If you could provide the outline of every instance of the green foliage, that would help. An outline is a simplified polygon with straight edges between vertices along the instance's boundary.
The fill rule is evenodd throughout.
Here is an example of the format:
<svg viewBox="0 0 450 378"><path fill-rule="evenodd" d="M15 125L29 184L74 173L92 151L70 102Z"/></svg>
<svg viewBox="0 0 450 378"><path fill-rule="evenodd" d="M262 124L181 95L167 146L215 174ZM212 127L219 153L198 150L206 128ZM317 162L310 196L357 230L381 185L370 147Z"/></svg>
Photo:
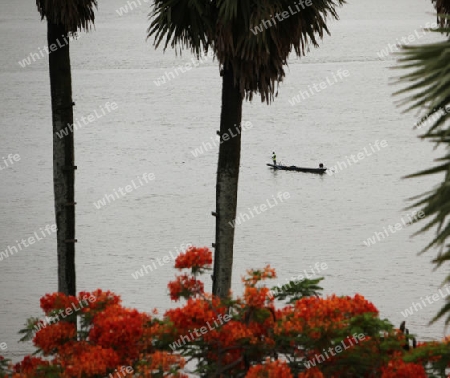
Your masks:
<svg viewBox="0 0 450 378"><path fill-rule="evenodd" d="M274 298L280 300L287 300L287 304L291 304L304 297L315 296L319 296L322 289L322 287L316 285L325 278L322 277L320 278L311 280L309 279L290 281L284 285L275 286L271 288L271 292Z"/></svg>
<svg viewBox="0 0 450 378"><path fill-rule="evenodd" d="M0 356L0 378L4 378L8 377L9 370L8 369L8 365L10 362L10 360L8 359L3 358L5 357Z"/></svg>
<svg viewBox="0 0 450 378"><path fill-rule="evenodd" d="M450 367L450 349L448 343L442 343L432 342L420 346L420 347L413 350L404 357L404 362L414 362L429 361L425 365L426 371L429 378L447 378L446 370L449 365Z"/></svg>
<svg viewBox="0 0 450 378"><path fill-rule="evenodd" d="M422 177L438 174L443 174L443 180L438 186L427 192L412 198L414 202L409 208L420 208L426 216L422 219L427 223L419 230L419 234L436 227L436 235L428 245L423 249L422 253L434 247L438 248L438 255L432 262L438 267L450 260L450 244L445 244L450 235L450 128L448 123L450 115L450 39L441 42L417 46L404 46L400 54L399 63L399 68L411 71L400 77L399 83L407 83L405 88L395 93L410 95L400 103L403 105L410 104L406 111L417 109L420 110L425 109L425 116L422 120L432 121L427 131L420 137L439 145L445 146L446 151L445 155L436 160L437 164L432 168L409 175L407 178ZM434 318L432 322L447 314L450 314L450 302L448 299L445 305ZM450 29L446 27L433 31L443 33L450 33ZM450 324L450 315L446 319L446 324ZM450 282L450 275L448 275L445 282ZM423 122L417 126L422 127Z"/></svg>
<svg viewBox="0 0 450 378"><path fill-rule="evenodd" d="M31 341L36 331L35 327L39 319L35 317L30 317L32 318L27 319L27 321L24 328L19 331L20 332L18 333L23 335L19 341L22 342Z"/></svg>

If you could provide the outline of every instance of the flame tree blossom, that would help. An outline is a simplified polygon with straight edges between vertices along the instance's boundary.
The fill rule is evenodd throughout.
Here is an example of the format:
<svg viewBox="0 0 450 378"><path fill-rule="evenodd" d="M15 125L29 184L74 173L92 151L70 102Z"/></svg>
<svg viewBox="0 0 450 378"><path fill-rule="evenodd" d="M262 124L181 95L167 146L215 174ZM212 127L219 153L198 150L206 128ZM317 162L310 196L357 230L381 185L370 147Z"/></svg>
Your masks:
<svg viewBox="0 0 450 378"><path fill-rule="evenodd" d="M411 348L410 337L403 326L398 331L386 320L380 319L377 308L361 295L345 296L332 295L325 297L319 295L318 280L307 280L282 286L273 296L263 282L276 278L276 271L270 266L259 269L249 270L242 280L244 286L242 295L223 300L205 292L203 283L196 277L208 270L212 262L212 253L206 248L191 247L175 261L176 268L190 270L169 283L169 293L174 302L184 298L183 304L168 310L160 317L123 306L119 296L109 291L80 292L77 296L69 296L59 293L46 294L41 298L40 307L47 317L78 303L85 301L71 315L36 331L36 317L28 321L22 340L31 340L38 351L39 356L27 356L14 365L0 356L0 377L13 378L61 377L66 378L102 378L108 376L139 377L187 378L189 373L204 376L240 377L333 378L343 377L360 378L446 377L444 371L450 367L449 338L442 342L420 343ZM175 349L169 347L180 339L185 341ZM194 371L188 369L187 360L192 362Z"/></svg>

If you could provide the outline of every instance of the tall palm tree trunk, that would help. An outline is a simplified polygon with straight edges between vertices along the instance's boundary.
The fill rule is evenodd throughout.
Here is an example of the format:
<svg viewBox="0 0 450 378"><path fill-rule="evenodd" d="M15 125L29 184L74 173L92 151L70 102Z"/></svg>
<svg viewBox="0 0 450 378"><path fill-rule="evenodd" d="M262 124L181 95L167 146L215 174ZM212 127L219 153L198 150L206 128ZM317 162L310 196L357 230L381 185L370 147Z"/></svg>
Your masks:
<svg viewBox="0 0 450 378"><path fill-rule="evenodd" d="M240 92L239 87L234 84L232 67L224 69L223 74L221 119L220 120L220 141L216 189L216 230L213 279L213 294L222 298L228 297L231 286L233 255L234 227L230 225L236 218L237 199L241 143L241 125L243 97ZM228 134L228 138L223 136Z"/></svg>
<svg viewBox="0 0 450 378"><path fill-rule="evenodd" d="M60 138L56 133L73 124L73 110L70 57L69 52L69 41L63 25L47 21L48 30L49 62L53 133L53 170L55 213L56 218L57 234L58 282L58 291L70 295L75 295L76 290L75 269L75 212L74 189L75 170L74 161L74 137L72 132ZM56 44L56 50L53 49Z"/></svg>

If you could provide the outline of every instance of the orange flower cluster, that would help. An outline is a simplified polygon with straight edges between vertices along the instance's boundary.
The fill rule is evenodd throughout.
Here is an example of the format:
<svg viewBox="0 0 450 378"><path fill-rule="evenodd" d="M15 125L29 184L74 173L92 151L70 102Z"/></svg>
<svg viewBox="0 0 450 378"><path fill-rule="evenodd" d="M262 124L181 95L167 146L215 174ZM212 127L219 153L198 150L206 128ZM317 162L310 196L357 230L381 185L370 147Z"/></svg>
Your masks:
<svg viewBox="0 0 450 378"><path fill-rule="evenodd" d="M325 377L321 371L316 367L314 367L309 369L304 372L300 373L297 378L325 378Z"/></svg>
<svg viewBox="0 0 450 378"><path fill-rule="evenodd" d="M121 298L117 295L110 291L105 291L98 289L92 292L80 292L78 296L79 300L83 299L85 302L87 297L89 298L89 302L87 306L83 307L82 312L87 313L94 312L98 312L103 310L109 306L121 304Z"/></svg>
<svg viewBox="0 0 450 378"><path fill-rule="evenodd" d="M309 297L302 298L296 302L294 307L287 307L277 311L277 317L280 321L275 327L275 333L281 335L307 333L310 338L318 339L322 333L334 329L346 326L346 321L355 316L367 313L372 313L375 317L379 312L372 303L366 300L363 296L356 294L353 298L348 296L340 297L333 295L327 298Z"/></svg>
<svg viewBox="0 0 450 378"><path fill-rule="evenodd" d="M104 348L98 345L93 345L86 341L74 341L64 345L61 349L59 355L55 362L59 363L63 371L62 377L69 378L104 376L120 365L120 355L110 348Z"/></svg>
<svg viewBox="0 0 450 378"><path fill-rule="evenodd" d="M226 313L226 307L220 304L220 300L216 299L212 300L211 303L203 299L197 298L190 298L185 305L181 308L167 310L164 316L170 323L170 328L177 330L179 336L187 334L189 331L206 326L209 321L213 327L214 320L224 316Z"/></svg>
<svg viewBox="0 0 450 378"><path fill-rule="evenodd" d="M167 310L161 320L133 309L123 307L119 296L109 291L81 292L77 297L67 296L60 293L48 294L41 298L40 305L46 316L84 301L81 310L77 310L74 316L81 318L81 328L77 332L75 323L64 317L54 324L47 324L34 335L33 342L47 358L25 357L22 362L12 366L7 378L43 378L47 376L56 376L64 378L97 378L105 376L187 378L183 371L186 363L182 355L197 362L197 373L204 376L219 371L221 376L244 376L248 378L272 377L293 378L295 373L298 378L315 378L353 376L369 377L388 378L426 378L424 364L443 363L450 339L440 343L425 343L411 353L402 349L406 342L404 333L394 332L379 319L376 307L360 295L351 296L304 297L289 305L276 309L269 288L259 286L260 281L276 277L275 269L267 266L262 270L250 270L244 280L244 293L242 298L221 300L204 293L204 284L192 276L184 274L168 285L171 298L177 301L181 296L187 299L186 303L178 308ZM194 275L212 263L212 253L206 248L191 247L176 259L177 269L191 268ZM354 329L367 329L368 335L356 342ZM7 364L0 355L0 378L4 376ZM305 361L313 361L315 357L318 365L305 370ZM117 374L126 364L134 372ZM325 355L321 361L316 357L320 353ZM282 356L287 360L278 360L276 356ZM380 336L379 328L386 331Z"/></svg>
<svg viewBox="0 0 450 378"><path fill-rule="evenodd" d="M392 359L387 365L382 367L381 371L382 373L381 378L412 378L410 377L419 378L427 378L428 376L424 368L421 364L410 363L406 363L400 359Z"/></svg>
<svg viewBox="0 0 450 378"><path fill-rule="evenodd" d="M353 298L349 296L345 296L341 297L334 295L327 298L309 297L305 297L295 303L295 311L305 317L312 318L317 318L322 320L329 319L333 321L340 321L348 319L354 316L369 313L376 315L378 315L378 311L372 303L366 300L363 296L356 294Z"/></svg>
<svg viewBox="0 0 450 378"><path fill-rule="evenodd" d="M218 334L219 337L215 340L220 341L221 347L231 347L249 343L255 345L257 342L256 333L248 326L238 321L231 320L226 324L224 326Z"/></svg>
<svg viewBox="0 0 450 378"><path fill-rule="evenodd" d="M204 286L202 282L198 280L194 277L191 277L186 274L181 276L177 276L175 281L171 281L168 285L170 296L172 300L177 301L182 297L186 299L192 297L203 294L204 292Z"/></svg>
<svg viewBox="0 0 450 378"><path fill-rule="evenodd" d="M44 360L39 357L35 357L25 356L22 362L18 363L14 366L15 377L28 376L32 376L38 372L41 367L49 366L49 362ZM44 374L41 374L40 376L44 377ZM24 373L26 375L20 375ZM39 373L37 375L39 378Z"/></svg>
<svg viewBox="0 0 450 378"><path fill-rule="evenodd" d="M36 372L42 371L43 376L50 371L59 371L58 376L65 378L105 376L121 366L134 364L142 353L144 329L151 320L151 317L134 309L127 309L120 305L120 297L109 291L97 290L91 293L82 292L76 297L64 295L60 293L48 294L41 299L41 307L46 314L51 314L60 309L69 308L74 303L79 303L83 300L83 309L77 313L83 317L82 326L78 340L75 323L68 321L64 318L53 324L48 324L37 332L33 339L34 345L42 350L42 354L54 357L45 361L27 358L15 366L15 378L27 378L36 377Z"/></svg>
<svg viewBox="0 0 450 378"><path fill-rule="evenodd" d="M189 378L189 376L185 374L177 372L167 374L167 372L181 370L185 365L185 360L181 356L172 354L165 351L156 351L156 352L148 356L144 362L138 366L137 373L139 377L147 378L163 376L169 378Z"/></svg>
<svg viewBox="0 0 450 378"><path fill-rule="evenodd" d="M245 377L248 378L293 378L291 371L285 361L276 360L271 362L269 358L267 358L265 364L261 365L252 366L248 371Z"/></svg>
<svg viewBox="0 0 450 378"><path fill-rule="evenodd" d="M64 310L67 308L72 308L72 304L78 304L78 299L74 296L67 296L61 293L53 293L51 294L47 294L43 296L40 300L40 306L41 308L47 316L57 310Z"/></svg>
<svg viewBox="0 0 450 378"><path fill-rule="evenodd" d="M262 270L247 270L247 276L242 278L242 282L243 282L245 286L249 286L252 287L256 285L259 281L268 279L272 279L277 277L275 269L270 267L270 265L268 265Z"/></svg>
<svg viewBox="0 0 450 378"><path fill-rule="evenodd" d="M62 321L53 324L41 329L35 336L33 339L34 344L42 350L46 355L53 353L58 350L59 347L65 343L76 338L76 329L75 324Z"/></svg>
<svg viewBox="0 0 450 378"><path fill-rule="evenodd" d="M270 295L270 289L265 287L261 288L257 288L252 286L246 286L244 293L244 300L246 305L252 307L262 307L265 305L273 302L273 296Z"/></svg>
<svg viewBox="0 0 450 378"><path fill-rule="evenodd" d="M57 314L61 310L65 311L69 309L75 312L79 311L84 313L101 310L112 304L120 304L120 297L109 291L102 291L100 288L92 292L81 292L76 296L70 296L60 293L45 294L40 300L40 306L46 316Z"/></svg>
<svg viewBox="0 0 450 378"><path fill-rule="evenodd" d="M180 269L184 269L184 268L196 270L201 269L205 269L211 268L212 260L212 252L206 247L199 248L197 247L190 247L183 253L178 256L175 261L175 268Z"/></svg>
<svg viewBox="0 0 450 378"><path fill-rule="evenodd" d="M113 349L121 358L120 363L127 365L139 356L140 352L140 347L138 343L143 336L145 324L150 321L150 316L139 312L135 309L128 309L118 305L110 305L103 311L99 313L93 318L91 327L88 337L91 342L95 343L100 347Z"/></svg>

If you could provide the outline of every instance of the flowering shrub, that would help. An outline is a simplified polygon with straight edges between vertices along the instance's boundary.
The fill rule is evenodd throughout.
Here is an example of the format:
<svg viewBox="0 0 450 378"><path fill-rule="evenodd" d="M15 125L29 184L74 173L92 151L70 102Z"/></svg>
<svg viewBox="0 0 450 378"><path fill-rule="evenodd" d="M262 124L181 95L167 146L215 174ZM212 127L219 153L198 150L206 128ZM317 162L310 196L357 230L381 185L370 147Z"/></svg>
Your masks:
<svg viewBox="0 0 450 378"><path fill-rule="evenodd" d="M180 269L191 269L194 274L201 273L207 270L211 269L212 259L212 253L208 248L204 247L200 248L196 247L189 247L185 254L180 254L177 258L175 262L175 268Z"/></svg>
<svg viewBox="0 0 450 378"><path fill-rule="evenodd" d="M434 377L446 377L445 371L450 365L449 339L442 342L419 344L417 348L410 350L410 337L392 327L388 321L380 319L376 307L360 295L319 297L319 279L292 282L282 287L269 289L262 282L276 277L276 271L269 266L259 270L250 270L243 279L244 291L242 296L222 300L204 292L204 286L197 276L211 269L212 253L206 248L191 247L176 259L175 266L179 270L190 269L190 274L184 273L168 284L171 300L186 299L185 303L177 308L167 310L161 318L122 306L120 297L108 291L81 292L77 297L67 296L60 293L48 294L41 298L40 306L46 316L45 320L33 318L29 320L22 340L32 340L41 356L26 358L14 365L0 357L0 377L22 378L47 377L79 378L126 377L172 377L187 378L190 372L202 377L285 377L310 378L365 377L369 378ZM192 361L194 371L188 371L186 361Z"/></svg>

